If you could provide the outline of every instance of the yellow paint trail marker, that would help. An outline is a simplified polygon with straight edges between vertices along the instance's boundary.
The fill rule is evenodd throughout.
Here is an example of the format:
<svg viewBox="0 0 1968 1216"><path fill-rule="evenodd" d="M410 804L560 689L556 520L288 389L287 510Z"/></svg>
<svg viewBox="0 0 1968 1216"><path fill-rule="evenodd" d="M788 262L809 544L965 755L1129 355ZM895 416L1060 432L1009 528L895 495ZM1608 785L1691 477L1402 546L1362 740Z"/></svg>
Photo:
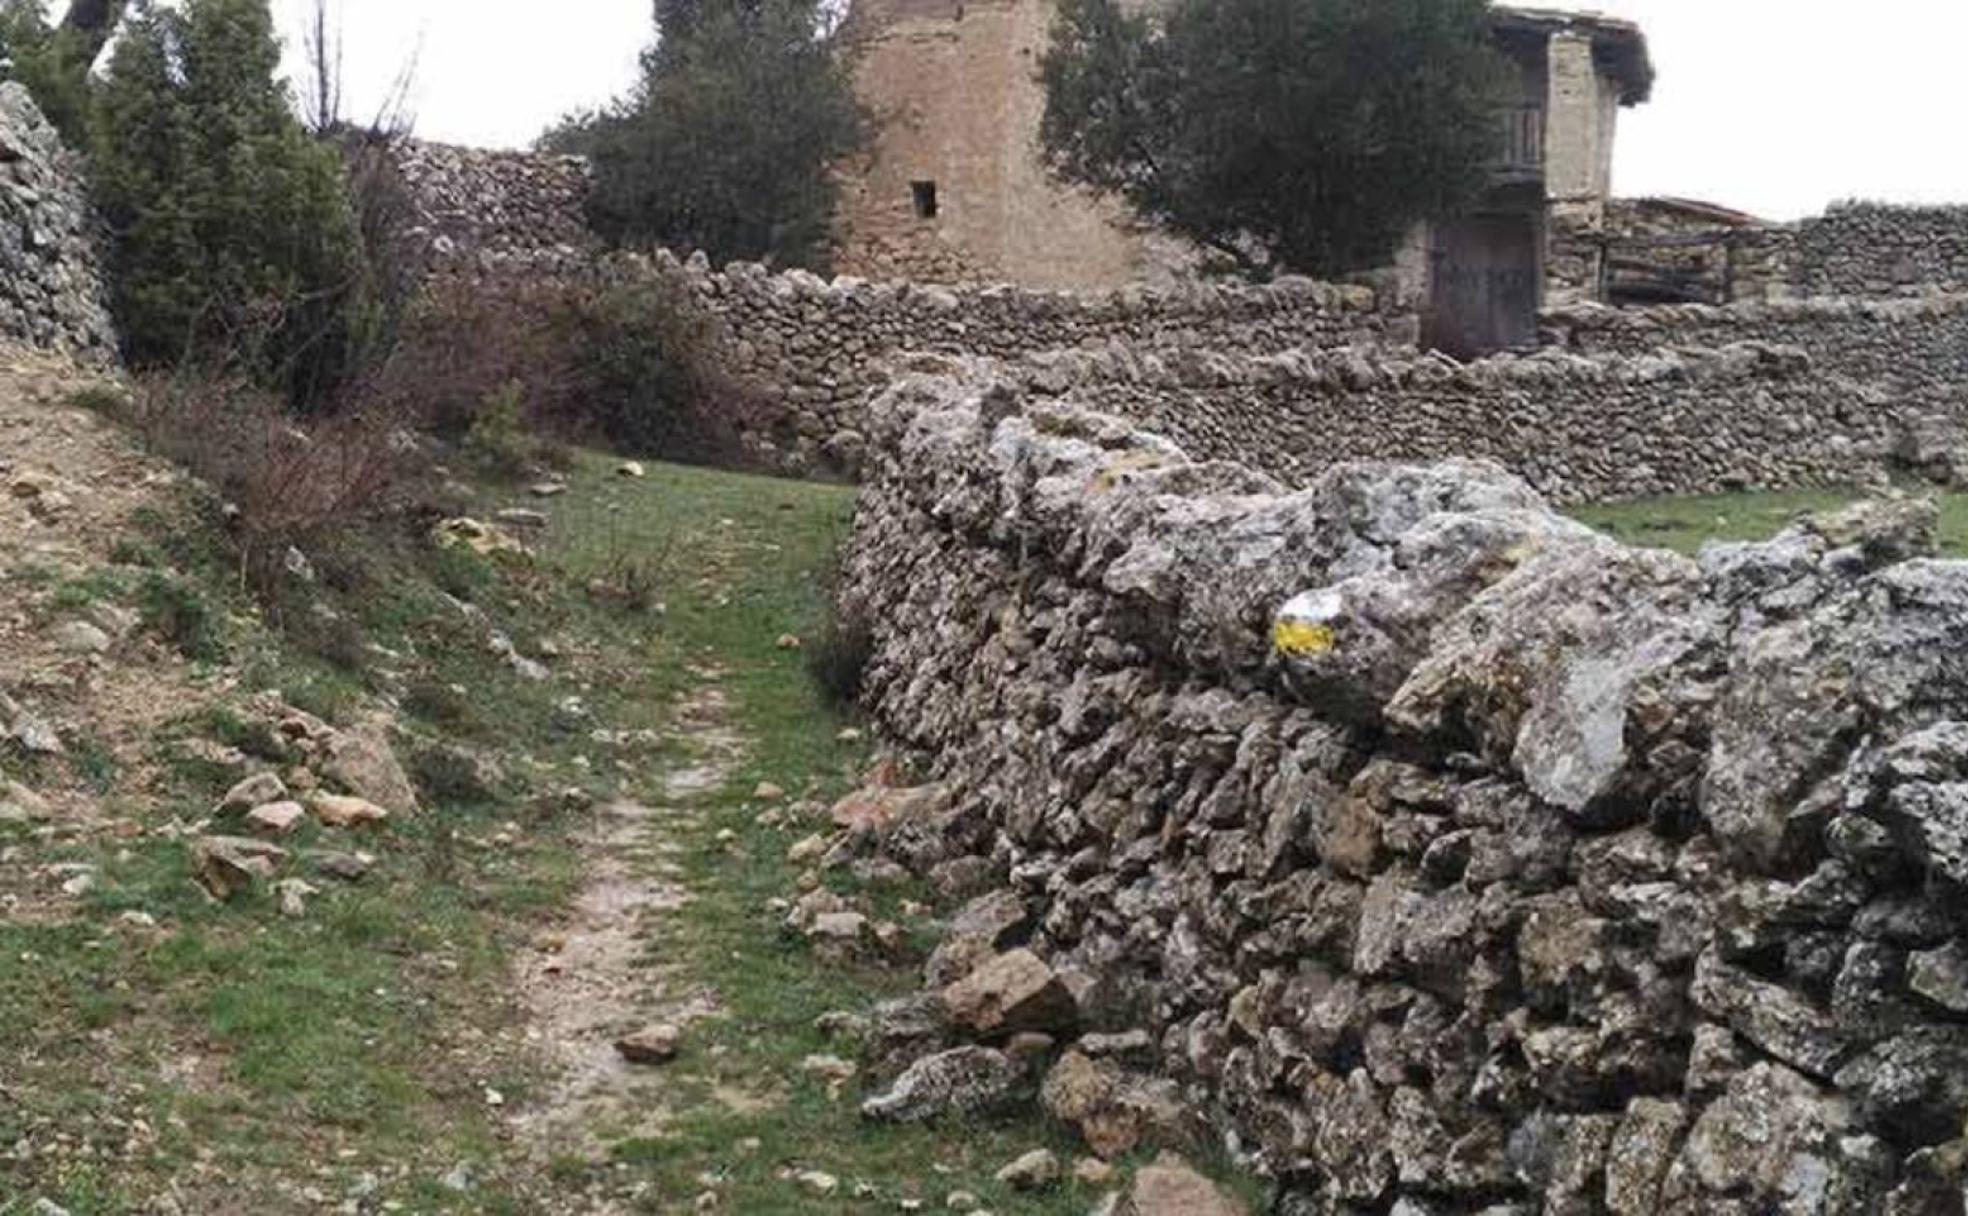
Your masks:
<svg viewBox="0 0 1968 1216"><path fill-rule="evenodd" d="M1272 641L1275 652L1286 657L1310 657L1329 653L1337 647L1337 622L1344 608L1338 594L1331 591L1304 592L1291 600L1277 613L1272 630Z"/></svg>

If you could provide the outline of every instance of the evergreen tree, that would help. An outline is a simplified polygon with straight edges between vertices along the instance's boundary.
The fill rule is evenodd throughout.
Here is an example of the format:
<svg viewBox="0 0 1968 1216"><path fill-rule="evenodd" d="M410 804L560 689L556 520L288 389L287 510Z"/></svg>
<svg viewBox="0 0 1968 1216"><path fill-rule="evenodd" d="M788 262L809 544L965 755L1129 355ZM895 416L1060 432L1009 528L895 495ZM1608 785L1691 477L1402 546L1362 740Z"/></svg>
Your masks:
<svg viewBox="0 0 1968 1216"><path fill-rule="evenodd" d="M73 149L84 146L88 137L89 71L121 13L122 4L91 3L79 6L59 26L48 23L41 0L0 0L0 79L16 80L28 89L38 107Z"/></svg>
<svg viewBox="0 0 1968 1216"><path fill-rule="evenodd" d="M244 370L281 379L299 405L317 403L358 359L370 311L361 242L339 156L332 147L309 140L292 112L285 85L276 76L280 56L266 0L188 0L181 9L151 8L132 19L112 53L95 105L93 188L111 235L112 303L128 359L141 365L190 357L234 359Z"/></svg>
<svg viewBox="0 0 1968 1216"><path fill-rule="evenodd" d="M1178 0L1160 27L1123 9L1119 0L1064 0L1041 71L1047 97L1041 139L1059 176L1121 197L1142 216L1203 244L1255 276L1288 271L1330 275L1384 263L1405 231L1417 220L1450 213L1476 198L1500 133L1495 116L1505 65L1488 40L1486 0Z"/></svg>
<svg viewBox="0 0 1968 1216"><path fill-rule="evenodd" d="M846 72L811 0L660 0L660 39L643 57L643 78L634 92L601 114L573 120L543 138L543 146L588 155L596 168L590 218L597 230L621 243L703 250L715 259L752 258L809 267L823 263L837 196L831 166L861 145L864 126Z"/></svg>

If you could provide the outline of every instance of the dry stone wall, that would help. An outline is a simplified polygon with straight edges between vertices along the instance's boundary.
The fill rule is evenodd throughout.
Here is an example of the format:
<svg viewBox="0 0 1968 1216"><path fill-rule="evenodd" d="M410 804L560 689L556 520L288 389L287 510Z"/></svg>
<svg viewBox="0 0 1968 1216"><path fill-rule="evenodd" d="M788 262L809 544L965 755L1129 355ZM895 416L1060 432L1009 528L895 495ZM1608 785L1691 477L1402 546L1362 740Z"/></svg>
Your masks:
<svg viewBox="0 0 1968 1216"><path fill-rule="evenodd" d="M415 236L424 244L438 272L550 270L591 258L600 244L585 219L591 172L582 158L521 151L487 150L398 138L385 147L391 164L403 185L415 216Z"/></svg>
<svg viewBox="0 0 1968 1216"><path fill-rule="evenodd" d="M1842 376L1868 380L1899 395L1945 395L1968 383L1968 293L1938 292L1907 298L1823 297L1791 301L1753 302L1726 306L1674 305L1619 309L1590 305L1548 312L1542 320L1547 344L1584 354L1642 355L1663 348L1712 347L1747 341L1778 343L1809 351L1817 364Z"/></svg>
<svg viewBox="0 0 1968 1216"><path fill-rule="evenodd" d="M79 162L62 147L58 134L40 113L23 85L0 83L0 340L64 353L88 362L110 362L116 358L116 338L108 315L93 216Z"/></svg>
<svg viewBox="0 0 1968 1216"><path fill-rule="evenodd" d="M1716 208L1670 200L1625 200L1615 203L1607 241L1613 291L1642 286L1669 287L1710 303L1850 297L1899 297L1968 290L1968 206L1911 207L1859 202L1836 205L1823 215L1788 224L1769 224Z"/></svg>
<svg viewBox="0 0 1968 1216"><path fill-rule="evenodd" d="M1789 1213L1951 1216L1968 1200L1968 564L1926 559L1931 510L1901 502L1810 523L1765 544L1715 546L1699 560L1628 548L1553 514L1526 483L1485 462L1338 465L1297 491L1245 465L1191 461L1171 441L1066 404L1024 401L989 368L954 364L900 380L871 407L871 462L846 563L840 611L872 630L863 701L882 732L940 793L881 829L886 853L939 884L988 891L955 918L1011 954L943 992L943 1005L1011 973L1056 976L1046 1026L1068 1026L1044 1088L1048 1108L1078 1116L1091 1144L1183 1123L1121 1102L1115 1045L1138 1041L1200 1119L1281 1185L1277 1211L1291 1214L1737 1216ZM915 1083L996 1053L969 1047L926 1058L903 1076Z"/></svg>
<svg viewBox="0 0 1968 1216"><path fill-rule="evenodd" d="M780 424L769 459L796 472L828 464L852 468L862 444L862 416L870 391L885 382L895 359L924 354L977 354L1011 359L1038 352L1111 344L1154 349L1204 346L1255 355L1297 348L1359 346L1411 349L1416 334L1413 314L1383 310L1373 289L1289 279L1257 288L1198 284L1177 288L1133 288L1097 293L1046 292L1000 285L945 287L838 277L830 281L801 271L773 274L757 264L736 263L714 272L702 257L680 265L664 253L655 260L658 271L681 270L696 299L723 323L727 368L776 403Z"/></svg>
<svg viewBox="0 0 1968 1216"><path fill-rule="evenodd" d="M1491 456L1558 501L1867 482L1900 465L1968 482L1968 292L1933 289L1968 272L1953 234L1966 211L1849 206L1800 225L1764 228L1684 203L1659 222L1710 218L1727 229L1729 260L1702 272L1770 302L1621 309L1579 304L1545 316L1546 351L1461 365L1416 354L1417 321L1385 292L1292 279L1259 288L1204 284L1085 293L832 279L738 263L716 270L703 257L598 258L579 221L587 171L578 160L406 144L403 170L454 271L542 274L653 273L668 277L721 323L724 367L759 391L741 426L752 459L780 471L856 473L864 446L866 405L898 365L923 356L992 356L1035 390L1136 419L1174 437L1199 456L1239 460L1294 481L1349 459ZM1892 298L1907 282L1930 285L1920 295Z"/></svg>
<svg viewBox="0 0 1968 1216"><path fill-rule="evenodd" d="M1464 455L1497 460L1554 500L1569 502L1741 489L1865 483L1885 475L1904 427L1904 413L1851 380L1827 374L1800 348L1746 340L1729 346L1586 356L1555 350L1461 364L1442 358L1390 356L1371 351L1295 352L1253 359L1195 353L1161 357L1120 350L1073 352L1025 359L1001 373L1031 393L1121 416L1173 438L1198 458L1239 461L1296 485L1333 466L1360 459L1430 460Z"/></svg>
<svg viewBox="0 0 1968 1216"><path fill-rule="evenodd" d="M1917 294L1937 289L1968 290L1968 206L1902 207L1871 203L1852 203L1835 206L1824 215L1796 224L1791 237L1791 283L1796 294L1807 297L1848 295L1865 296Z"/></svg>

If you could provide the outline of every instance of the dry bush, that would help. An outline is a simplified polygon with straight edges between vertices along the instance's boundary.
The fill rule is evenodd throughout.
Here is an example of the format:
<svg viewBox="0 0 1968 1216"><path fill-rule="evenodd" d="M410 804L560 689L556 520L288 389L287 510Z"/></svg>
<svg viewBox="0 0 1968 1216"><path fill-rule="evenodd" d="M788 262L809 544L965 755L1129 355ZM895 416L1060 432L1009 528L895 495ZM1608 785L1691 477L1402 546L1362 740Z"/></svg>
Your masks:
<svg viewBox="0 0 1968 1216"><path fill-rule="evenodd" d="M229 505L228 519L248 586L262 593L278 585L292 560L290 549L306 554L362 525L401 514L417 502L426 469L406 420L377 405L351 405L302 429L279 398L241 378L184 372L141 380L126 406L130 421L150 449L177 462L216 489Z"/></svg>
<svg viewBox="0 0 1968 1216"><path fill-rule="evenodd" d="M502 276L487 281L447 278L434 282L404 317L396 347L367 387L366 396L389 411L420 418L424 425L446 440L461 441L499 394L515 384L529 411L558 400L571 391L567 286L555 281Z"/></svg>
<svg viewBox="0 0 1968 1216"><path fill-rule="evenodd" d="M571 302L573 395L561 403L564 412L549 419L567 432L630 452L706 464L733 466L746 460L742 436L772 415L767 402L757 390L725 371L720 363L721 323L699 304L679 274L662 272L638 259L611 263L597 281L584 285Z"/></svg>
<svg viewBox="0 0 1968 1216"><path fill-rule="evenodd" d="M687 288L641 263L617 263L587 275L533 276L517 273L439 280L406 318L393 353L364 393L398 414L416 413L438 436L462 442L490 412L514 412L531 433L610 446L622 451L705 463L738 464L744 457L740 436L769 416L761 396L720 369L718 322L691 299Z"/></svg>

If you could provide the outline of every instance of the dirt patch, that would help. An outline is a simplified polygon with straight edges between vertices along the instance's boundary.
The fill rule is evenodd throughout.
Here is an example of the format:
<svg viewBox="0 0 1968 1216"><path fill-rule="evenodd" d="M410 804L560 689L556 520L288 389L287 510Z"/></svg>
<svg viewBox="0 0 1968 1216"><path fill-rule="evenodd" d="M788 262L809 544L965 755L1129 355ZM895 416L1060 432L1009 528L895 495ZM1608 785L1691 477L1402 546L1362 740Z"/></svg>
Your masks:
<svg viewBox="0 0 1968 1216"><path fill-rule="evenodd" d="M191 665L167 645L142 631L136 606L100 580L139 529L134 520L143 510L170 516L186 481L170 464L147 455L111 423L69 401L76 390L103 384L99 376L42 358L0 352L0 689L59 735L71 755L83 754L86 764L49 765L33 784L61 823L89 825L100 819L102 808L148 790L155 777L146 752L160 725L210 701L212 684L196 681ZM125 567L126 583L139 572Z"/></svg>
<svg viewBox="0 0 1968 1216"><path fill-rule="evenodd" d="M694 814L692 801L723 786L743 751L743 740L727 726L728 708L716 671L698 670L698 686L678 704L670 736L686 745L691 760L664 773L658 806L622 801L603 808L581 844L587 877L562 923L538 934L515 968L527 1042L538 1052L550 1079L541 1101L515 1113L514 1130L527 1149L536 1154L596 1156L611 1139L659 1135L671 1118L675 1085L662 1068L630 1063L614 1048L617 1039L653 1022L683 1027L720 1009L717 993L684 980L681 969L649 954L649 940L659 921L690 902L674 857L679 850L674 828Z"/></svg>

